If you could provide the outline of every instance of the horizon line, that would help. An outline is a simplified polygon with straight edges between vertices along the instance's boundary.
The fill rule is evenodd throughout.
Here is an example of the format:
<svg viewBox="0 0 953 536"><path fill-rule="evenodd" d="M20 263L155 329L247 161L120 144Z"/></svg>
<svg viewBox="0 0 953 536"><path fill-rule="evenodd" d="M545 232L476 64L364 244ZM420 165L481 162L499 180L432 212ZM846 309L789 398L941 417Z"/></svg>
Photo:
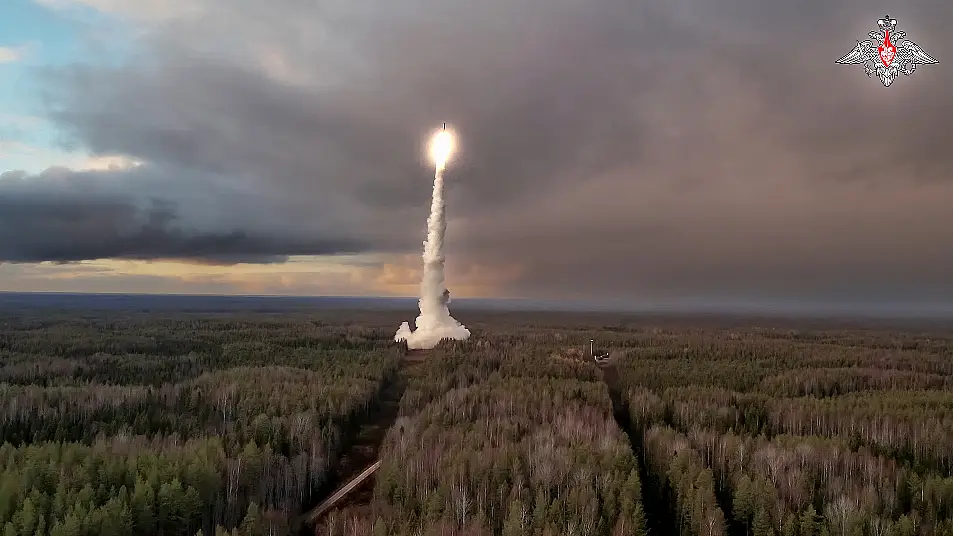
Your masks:
<svg viewBox="0 0 953 536"><path fill-rule="evenodd" d="M470 309L482 305L507 310L519 311L586 312L655 314L662 313L674 314L783 315L804 315L811 316L840 315L906 318L911 317L942 318L953 317L953 303L867 302L813 302L786 300L765 300L761 302L750 300L676 299L667 301L607 300L592 299L588 300L552 299L517 297L467 298L455 298L453 302ZM302 295L268 294L176 293L59 291L28 291L0 290L0 296L35 296L126 297L151 299L174 298L200 298L286 300L302 300L417 301L419 297L409 296Z"/></svg>

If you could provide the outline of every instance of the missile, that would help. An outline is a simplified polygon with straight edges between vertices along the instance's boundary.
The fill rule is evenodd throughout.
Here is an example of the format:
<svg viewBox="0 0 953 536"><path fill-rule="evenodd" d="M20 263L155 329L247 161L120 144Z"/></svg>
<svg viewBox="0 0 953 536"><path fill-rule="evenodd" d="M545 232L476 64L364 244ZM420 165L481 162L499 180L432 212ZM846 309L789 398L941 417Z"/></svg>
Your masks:
<svg viewBox="0 0 953 536"><path fill-rule="evenodd" d="M446 122L444 122L443 125L443 129L445 132L446 128Z"/></svg>

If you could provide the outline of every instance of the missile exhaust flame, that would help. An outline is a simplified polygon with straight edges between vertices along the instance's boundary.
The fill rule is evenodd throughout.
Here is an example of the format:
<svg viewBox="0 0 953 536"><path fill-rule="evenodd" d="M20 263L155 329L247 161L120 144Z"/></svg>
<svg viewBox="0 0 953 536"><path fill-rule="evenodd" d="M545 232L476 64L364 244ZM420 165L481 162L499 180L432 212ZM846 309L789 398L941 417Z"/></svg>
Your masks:
<svg viewBox="0 0 953 536"><path fill-rule="evenodd" d="M450 159L455 148L455 140L452 132L447 130L444 126L444 129L437 132L433 135L430 144L430 156L435 165L437 173L443 171Z"/></svg>
<svg viewBox="0 0 953 536"><path fill-rule="evenodd" d="M395 342L406 341L409 349L431 349L444 339L465 340L470 336L470 331L451 316L448 308L449 300L449 293L446 288L444 275L445 259L443 249L446 227L443 172L455 149L455 139L452 132L447 130L444 122L444 128L433 135L430 144L430 155L435 167L435 171L431 210L428 220L428 228L427 239L424 243L423 260L424 267L419 304L420 315L416 318L416 330L412 331L408 323L403 322L395 335Z"/></svg>

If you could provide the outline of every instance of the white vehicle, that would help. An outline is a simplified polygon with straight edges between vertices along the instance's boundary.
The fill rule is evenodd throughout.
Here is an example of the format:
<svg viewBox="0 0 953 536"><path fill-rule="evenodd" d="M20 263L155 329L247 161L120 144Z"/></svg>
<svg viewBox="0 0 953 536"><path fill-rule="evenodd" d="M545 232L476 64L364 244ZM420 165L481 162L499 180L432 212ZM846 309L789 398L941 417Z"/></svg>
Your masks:
<svg viewBox="0 0 953 536"><path fill-rule="evenodd" d="M590 341L590 354L596 363L604 363L608 361L609 353L607 353L600 355L595 355L594 350L594 341L592 338Z"/></svg>

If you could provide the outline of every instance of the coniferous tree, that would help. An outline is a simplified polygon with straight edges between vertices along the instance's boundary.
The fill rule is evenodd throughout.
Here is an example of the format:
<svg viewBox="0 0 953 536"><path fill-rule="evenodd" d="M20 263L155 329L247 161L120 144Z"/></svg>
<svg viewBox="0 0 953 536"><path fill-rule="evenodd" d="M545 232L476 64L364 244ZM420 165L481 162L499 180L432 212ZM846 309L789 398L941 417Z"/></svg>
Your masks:
<svg viewBox="0 0 953 536"><path fill-rule="evenodd" d="M510 505L507 517L504 523L503 530L503 536L521 536L526 534L526 528L524 525L524 516L523 505L518 501L513 501Z"/></svg>
<svg viewBox="0 0 953 536"><path fill-rule="evenodd" d="M386 524L382 518L377 517L374 524L373 529L373 536L387 536L387 528Z"/></svg>
<svg viewBox="0 0 953 536"><path fill-rule="evenodd" d="M754 514L754 498L752 494L752 483L746 473L739 480L734 489L732 504L732 513L734 521L740 524L746 528L750 526L751 519Z"/></svg>
<svg viewBox="0 0 953 536"><path fill-rule="evenodd" d="M775 536L775 531L768 513L764 508L760 508L755 514L752 523L751 531L753 536Z"/></svg>
<svg viewBox="0 0 953 536"><path fill-rule="evenodd" d="M252 501L247 510L247 513L240 526L240 532L241 536L261 536L263 526L258 504Z"/></svg>
<svg viewBox="0 0 953 536"><path fill-rule="evenodd" d="M820 523L816 512L813 505L809 505L802 514L799 521L799 536L820 536Z"/></svg>
<svg viewBox="0 0 953 536"><path fill-rule="evenodd" d="M798 524L796 516L792 513L789 513L785 518L784 522L782 526L781 536L798 536Z"/></svg>
<svg viewBox="0 0 953 536"><path fill-rule="evenodd" d="M632 536L648 536L649 533L644 509L641 502L638 502L635 507L632 518Z"/></svg>

